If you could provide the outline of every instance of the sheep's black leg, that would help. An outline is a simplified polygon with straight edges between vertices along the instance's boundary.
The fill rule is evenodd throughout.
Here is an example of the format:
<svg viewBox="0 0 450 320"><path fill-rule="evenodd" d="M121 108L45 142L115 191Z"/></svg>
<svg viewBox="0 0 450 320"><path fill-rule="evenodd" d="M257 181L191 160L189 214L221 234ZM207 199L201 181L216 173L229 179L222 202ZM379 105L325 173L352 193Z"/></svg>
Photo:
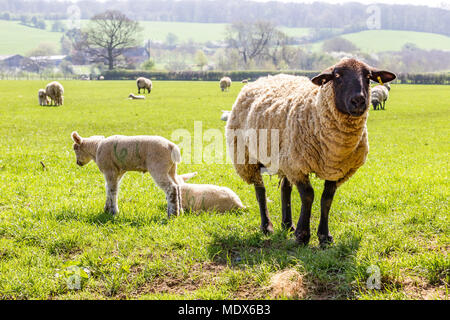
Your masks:
<svg viewBox="0 0 450 320"><path fill-rule="evenodd" d="M292 222L291 207L291 198L292 186L289 181L286 177L283 177L282 181L281 182L281 194L282 216L282 225L283 229L291 231L295 231L295 228Z"/></svg>
<svg viewBox="0 0 450 320"><path fill-rule="evenodd" d="M308 179L306 182L300 182L296 184L299 191L302 203L300 216L295 233L296 238L298 243L306 245L309 241L310 237L310 222L311 210L314 198L314 191Z"/></svg>
<svg viewBox="0 0 450 320"><path fill-rule="evenodd" d="M329 213L334 195L337 188L336 182L327 180L325 183L324 190L322 194L321 201L321 214L320 221L317 234L321 245L325 245L333 242L333 238L329 232L328 225L328 221Z"/></svg>
<svg viewBox="0 0 450 320"><path fill-rule="evenodd" d="M263 184L261 185L256 185L255 183L255 188L256 196L259 206L261 218L261 227L260 225L261 230L264 234L268 234L273 232L273 227L269 217L266 198L266 190Z"/></svg>

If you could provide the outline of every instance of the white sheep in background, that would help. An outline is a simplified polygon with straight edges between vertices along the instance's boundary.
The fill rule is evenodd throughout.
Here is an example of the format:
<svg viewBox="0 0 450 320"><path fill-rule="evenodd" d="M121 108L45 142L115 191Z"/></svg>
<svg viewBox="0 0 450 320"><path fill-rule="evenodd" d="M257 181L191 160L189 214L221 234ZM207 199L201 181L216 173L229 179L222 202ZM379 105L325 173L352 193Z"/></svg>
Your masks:
<svg viewBox="0 0 450 320"><path fill-rule="evenodd" d="M63 97L64 92L64 88L63 87L59 82L55 81L48 84L47 85L45 91L47 96L52 100L52 104L56 106L58 106L63 105L64 99L64 95Z"/></svg>
<svg viewBox="0 0 450 320"><path fill-rule="evenodd" d="M371 102L373 106L373 109L376 110L379 108L383 110L385 109L385 104L389 96L390 87L390 83L385 83L382 85L378 85L372 88L371 89Z"/></svg>
<svg viewBox="0 0 450 320"><path fill-rule="evenodd" d="M138 89L138 93L140 94L140 90L143 89L144 89L144 95L145 93L146 88L149 94L150 93L152 89L152 81L149 79L143 77L139 77L136 81Z"/></svg>
<svg viewBox="0 0 450 320"><path fill-rule="evenodd" d="M321 214L318 232L319 242L323 245L334 241L328 229L328 216L334 194L338 186L348 179L365 163L368 150L368 141L366 123L370 97L369 80L388 82L394 80L396 76L392 72L378 70L360 61L353 59L344 59L312 79L285 75L263 78L244 86L234 104L226 126L227 143L231 159L238 174L244 181L254 185L261 216L261 230L265 233L274 232L268 213L265 188L260 169L265 168L278 174L281 181L282 227L294 231L298 243L308 244L310 236L310 218L314 192L308 177L312 172L319 178L325 180L325 186L321 201ZM291 211L291 198L292 184L298 188L302 202L301 213L296 230L292 222ZM239 133L251 132L256 132L255 142L257 147L250 148L245 136L239 139ZM261 135L267 133L267 139L262 138L266 144L261 152ZM272 143L272 131L279 136ZM244 141L239 146L238 141Z"/></svg>
<svg viewBox="0 0 450 320"><path fill-rule="evenodd" d="M221 78L219 83L220 85L221 90L224 91L228 91L230 87L232 82L230 78L228 77L224 77L222 78Z"/></svg>
<svg viewBox="0 0 450 320"><path fill-rule="evenodd" d="M181 189L182 199L182 206L184 210L199 211L211 211L213 210L222 213L228 211L245 208L237 195L230 188L207 184L189 184L184 182L197 175L197 172L176 176Z"/></svg>
<svg viewBox="0 0 450 320"><path fill-rule="evenodd" d="M241 82L241 83L246 84L249 82L249 79L243 79Z"/></svg>
<svg viewBox="0 0 450 320"><path fill-rule="evenodd" d="M39 105L42 106L46 106L50 104L50 101L46 94L46 93L45 89L39 89L38 93L38 97Z"/></svg>
<svg viewBox="0 0 450 320"><path fill-rule="evenodd" d="M177 164L181 162L181 155L180 150L177 145L162 137L156 136L123 136L117 135L106 138L102 136L95 136L87 138L82 138L77 132L73 132L71 136L74 142L73 146L76 156L76 161L79 166L85 165L93 159L105 177L107 196L105 207L105 211L114 214L119 213L117 201L120 180L127 171L149 172L156 183L166 194L168 216L179 215L181 208L181 196L180 187L176 175Z"/></svg>
<svg viewBox="0 0 450 320"><path fill-rule="evenodd" d="M222 114L221 119L223 121L227 121L231 113L231 111L222 110Z"/></svg>
<svg viewBox="0 0 450 320"><path fill-rule="evenodd" d="M145 99L145 96L139 95L135 95L131 93L130 93L128 97L130 99Z"/></svg>

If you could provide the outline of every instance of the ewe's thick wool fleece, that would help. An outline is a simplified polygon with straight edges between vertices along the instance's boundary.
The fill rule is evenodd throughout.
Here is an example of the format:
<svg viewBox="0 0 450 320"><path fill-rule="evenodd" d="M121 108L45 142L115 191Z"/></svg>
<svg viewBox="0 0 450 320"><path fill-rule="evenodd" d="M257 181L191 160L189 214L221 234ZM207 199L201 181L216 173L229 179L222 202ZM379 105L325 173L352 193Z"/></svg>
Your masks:
<svg viewBox="0 0 450 320"><path fill-rule="evenodd" d="M47 96L51 98L57 105L61 105L63 104L63 100L64 88L59 82L55 81L48 84L47 85L45 91Z"/></svg>
<svg viewBox="0 0 450 320"><path fill-rule="evenodd" d="M387 88L383 85L378 85L372 88L371 89L371 100L376 100L379 102L383 102L387 100L389 95L389 92Z"/></svg>
<svg viewBox="0 0 450 320"><path fill-rule="evenodd" d="M140 89L147 89L151 91L152 87L152 81L149 79L143 77L139 77L136 81L137 81L137 87Z"/></svg>
<svg viewBox="0 0 450 320"><path fill-rule="evenodd" d="M220 79L220 88L223 89L228 88L230 87L232 82L230 78L228 77L224 77Z"/></svg>
<svg viewBox="0 0 450 320"><path fill-rule="evenodd" d="M309 173L314 173L321 179L337 181L339 186L353 175L359 167L364 164L369 149L366 125L368 111L360 117L354 117L340 113L335 107L334 90L331 81L320 87L312 83L308 78L285 75L279 75L262 78L244 87L241 91L234 105L226 128L228 146L234 144L231 129L279 129L279 166L278 175L287 177L291 183L303 182L307 181ZM252 164L234 164L237 172L246 182L260 184L262 180L258 165ZM264 159L258 159L265 167L270 166L270 163L264 163ZM270 137L267 142L270 155ZM246 155L247 161L249 156L247 150Z"/></svg>

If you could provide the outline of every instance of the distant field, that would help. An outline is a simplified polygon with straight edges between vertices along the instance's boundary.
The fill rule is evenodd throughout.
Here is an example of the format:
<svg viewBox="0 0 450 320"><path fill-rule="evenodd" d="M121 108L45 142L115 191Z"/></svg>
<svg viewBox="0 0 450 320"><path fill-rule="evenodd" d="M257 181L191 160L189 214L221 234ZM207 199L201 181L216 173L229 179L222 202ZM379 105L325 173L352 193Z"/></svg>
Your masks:
<svg viewBox="0 0 450 320"><path fill-rule="evenodd" d="M54 44L56 49L60 51L60 39L63 33L51 32L48 30L43 30L22 25L17 21L8 21L0 20L0 55L19 54L25 55L31 50L37 47L42 42L50 43ZM48 28L52 25L47 24Z"/></svg>
<svg viewBox="0 0 450 320"><path fill-rule="evenodd" d="M369 53L382 51L399 50L405 43L410 42L415 43L418 47L426 49L433 49L450 50L450 37L442 35L428 33L405 31L377 30L372 30L343 35L343 37L351 41L362 50ZM140 35L140 40L147 39L151 39L155 41L164 41L169 33L175 34L180 42L191 41L202 43L209 41L219 41L225 38L227 24L215 23L193 23L144 21L140 22L143 29ZM25 54L42 42L53 43L58 50L60 47L60 39L63 33L53 32L49 32L54 21L47 21L47 30L42 30L21 25L18 21L6 21L0 20L0 55L12 54L16 53ZM307 28L289 28L283 27L281 28L288 36L301 37L307 35L311 30ZM320 51L323 42L319 42L308 46L314 51ZM83 20L81 25L85 25L89 21Z"/></svg>
<svg viewBox="0 0 450 320"><path fill-rule="evenodd" d="M399 51L405 43L414 43L420 48L428 50L434 49L445 50L450 50L450 37L443 35L430 33L407 31L381 30L369 30L356 33L342 35L342 37L351 41L364 52L371 53L385 51ZM323 41L311 45L311 49L315 51L320 51L322 47Z"/></svg>
<svg viewBox="0 0 450 320"><path fill-rule="evenodd" d="M274 235L266 236L259 231L260 215L253 188L241 180L229 164L188 164L185 156L179 168L179 173L200 172L191 183L212 183L233 188L248 209L219 215L215 212L185 213L173 219L167 219L165 196L148 174L128 173L122 181L119 202L120 213L114 218L102 212L105 199L104 179L93 162L81 168L76 165L70 134L75 129L82 135L144 134L161 135L170 139L174 130L185 129L193 135L194 121L202 121L203 131L214 128L223 133L225 123L220 120L221 110L230 109L243 84L233 84L229 92L221 93L217 82L154 82L154 88L146 100L127 100L128 93L136 91L135 81L61 81L65 88L65 104L61 107L38 107L36 90L45 86L46 81L0 81L1 102L0 149L0 299L254 299L273 298L269 285L272 275L282 270L294 269L302 275L307 299L448 299L450 227L449 205L450 191L449 176L450 86L393 85L385 111L370 111L368 122L370 149L367 163L337 191L330 215L330 229L336 243L327 249L320 249L315 234L319 220L319 205L323 182L313 177L312 182L316 192L311 222L312 234L310 246L297 246L293 236L281 230L281 204L277 177L264 177L270 202L268 204L275 230ZM381 290L367 289L368 266L380 267ZM294 189L292 206L294 221L299 218L300 202L298 192ZM85 267L78 290L70 286L72 275Z"/></svg>

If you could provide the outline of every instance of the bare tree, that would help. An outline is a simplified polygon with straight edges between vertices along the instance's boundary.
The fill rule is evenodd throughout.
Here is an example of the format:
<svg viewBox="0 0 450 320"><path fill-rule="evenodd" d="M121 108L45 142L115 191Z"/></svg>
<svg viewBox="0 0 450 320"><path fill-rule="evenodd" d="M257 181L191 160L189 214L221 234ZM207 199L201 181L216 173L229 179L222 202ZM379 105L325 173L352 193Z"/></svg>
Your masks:
<svg viewBox="0 0 450 320"><path fill-rule="evenodd" d="M132 47L137 45L136 35L141 30L139 24L139 23L130 19L119 11L107 11L92 17L88 27L84 34L82 41L84 46L88 49L89 53L94 59L96 62L104 60L107 64L110 71L113 69L117 58L123 53L126 48Z"/></svg>
<svg viewBox="0 0 450 320"><path fill-rule="evenodd" d="M250 61L264 54L272 39L276 33L276 28L272 23L264 21L258 21L253 23L236 22L227 27L227 40L229 48L234 48L238 50L242 58L244 65L247 66Z"/></svg>

